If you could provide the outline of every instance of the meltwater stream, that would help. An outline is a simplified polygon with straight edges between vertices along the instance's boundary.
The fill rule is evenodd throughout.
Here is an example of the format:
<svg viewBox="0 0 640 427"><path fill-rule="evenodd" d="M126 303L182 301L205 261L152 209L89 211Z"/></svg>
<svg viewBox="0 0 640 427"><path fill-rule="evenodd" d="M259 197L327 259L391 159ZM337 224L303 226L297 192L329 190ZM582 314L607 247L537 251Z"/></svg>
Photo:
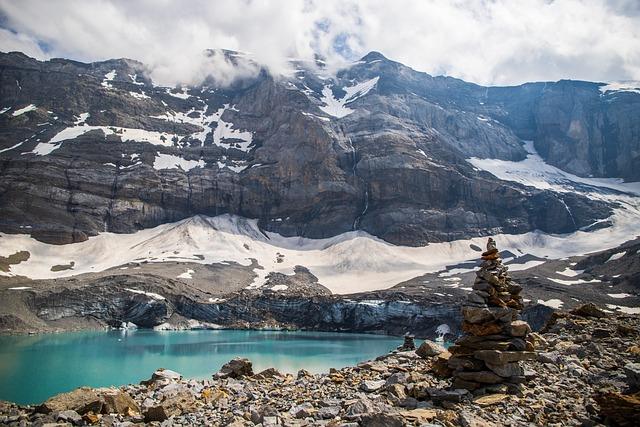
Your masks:
<svg viewBox="0 0 640 427"><path fill-rule="evenodd" d="M253 363L255 372L272 366L283 372L295 373L299 368L314 372L326 372L332 367L339 368L377 357L402 344L402 338L359 334L310 332L254 331L235 330L169 331L137 330L133 331L85 332L20 336L0 336L0 399L24 404L39 403L53 395L82 386L115 386L139 382L150 377L154 370L161 367L176 371L188 378L208 378L233 357L248 357Z"/></svg>

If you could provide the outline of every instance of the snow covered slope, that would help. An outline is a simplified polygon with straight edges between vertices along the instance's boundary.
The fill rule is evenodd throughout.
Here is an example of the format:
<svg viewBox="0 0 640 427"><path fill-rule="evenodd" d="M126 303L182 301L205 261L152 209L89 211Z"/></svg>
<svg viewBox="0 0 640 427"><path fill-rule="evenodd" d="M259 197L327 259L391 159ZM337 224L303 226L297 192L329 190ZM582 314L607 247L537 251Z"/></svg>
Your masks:
<svg viewBox="0 0 640 427"><path fill-rule="evenodd" d="M445 243L436 243L421 247L405 247L392 245L361 231L347 233L328 239L309 239L262 232L257 226L257 221L229 215L216 217L196 216L185 220L130 234L103 233L84 242L62 246L45 244L25 235L0 234L0 256L7 256L20 251L28 251L31 255L28 261L11 266L9 275L21 275L36 279L62 277L103 270L133 261L142 262L180 261L206 264L233 261L248 267L255 258L262 268L254 269L258 277L251 286L255 288L262 286L268 273L274 271L292 275L294 266L303 265L319 278L320 283L335 293L343 294L388 288L398 283L426 273L442 270L445 266L478 258L478 253L470 245L484 246L486 239L482 237ZM533 232L520 235L495 235L501 249L524 255L529 254L542 258L556 259L614 247L638 234L639 212L637 202L634 207L629 206L619 209L611 219L614 226L590 232L580 231L567 235L551 235L540 232ZM73 270L51 271L51 266L70 263L74 261Z"/></svg>

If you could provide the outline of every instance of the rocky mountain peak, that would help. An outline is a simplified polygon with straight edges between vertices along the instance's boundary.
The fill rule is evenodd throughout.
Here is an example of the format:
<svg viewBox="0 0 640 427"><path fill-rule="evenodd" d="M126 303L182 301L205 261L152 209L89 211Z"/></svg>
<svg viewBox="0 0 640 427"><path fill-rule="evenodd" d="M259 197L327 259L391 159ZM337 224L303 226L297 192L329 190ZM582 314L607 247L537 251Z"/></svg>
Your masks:
<svg viewBox="0 0 640 427"><path fill-rule="evenodd" d="M383 61L388 59L381 53L376 51L371 51L359 60L365 62L369 63L373 61L378 61L382 60Z"/></svg>

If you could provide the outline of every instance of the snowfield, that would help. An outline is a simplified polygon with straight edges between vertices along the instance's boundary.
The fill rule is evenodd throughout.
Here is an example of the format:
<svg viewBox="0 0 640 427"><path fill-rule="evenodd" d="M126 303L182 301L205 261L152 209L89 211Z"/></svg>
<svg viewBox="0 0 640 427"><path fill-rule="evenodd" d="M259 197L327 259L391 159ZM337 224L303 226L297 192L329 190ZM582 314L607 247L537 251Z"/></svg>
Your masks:
<svg viewBox="0 0 640 427"><path fill-rule="evenodd" d="M206 264L235 262L248 267L254 258L260 266L254 269L257 276L250 288L261 288L269 272L293 274L295 265L305 266L332 292L342 294L382 289L424 274L442 271L448 266L477 260L480 254L469 245L484 247L487 238L482 237L432 244L422 247L395 246L363 231L355 231L324 239L312 239L300 237L286 237L258 229L257 220L228 215L209 217L199 215L186 219L129 234L102 233L84 242L59 246L42 243L25 234L0 234L0 256L7 256L23 250L32 254L28 261L12 265L9 274L0 271L0 275L21 275L36 279L55 278L100 271L132 262L150 262L179 261ZM611 226L588 232L581 230L569 234L557 235L536 231L518 235L502 234L493 236L501 250L522 255L532 255L538 259L521 262L516 258L508 262L511 271L522 270L542 263L541 259L558 259L609 249L640 235L640 183L622 183L615 180L592 179L576 177L544 163L529 143L529 156L522 163L488 159L468 159L474 166L483 168L498 177L559 192L578 191L604 201L618 203L609 219ZM159 154L156 160L162 162L157 167L199 167L196 162ZM75 261L74 269L52 272L52 265L65 264ZM569 286L584 283L581 279L552 279L557 283ZM579 272L565 270L557 273L566 277L575 277ZM559 305L556 300L550 300L543 303L553 306ZM84 123L85 117L79 117L78 124ZM611 258L619 258L625 254L621 252ZM186 271L184 278L192 274Z"/></svg>
<svg viewBox="0 0 640 427"><path fill-rule="evenodd" d="M341 118L353 113L354 110L350 109L346 105L358 99L367 94L370 90L374 88L380 77L376 77L366 81L354 85L342 88L345 94L342 98L336 99L330 87L326 86L323 88L321 101L326 105L318 107L323 111L329 115L339 118Z"/></svg>
<svg viewBox="0 0 640 427"><path fill-rule="evenodd" d="M21 275L36 279L54 278L105 270L131 262L148 262L180 261L204 264L227 262L236 262L245 266L251 265L251 258L256 259L262 268L254 269L257 277L251 287L256 288L263 286L267 274L273 271L291 275L296 265L306 266L332 292L342 294L388 288L398 283L426 273L440 271L449 265L477 259L479 255L470 245L484 246L487 239L483 237L442 243L433 243L423 247L395 246L362 231L348 232L328 239L311 239L299 237L285 237L258 229L257 220L228 215L214 217L196 216L175 223L165 224L131 234L102 233L84 242L60 246L42 243L26 235L0 234L0 256L7 256L21 250L29 251L31 256L28 261L12 266L9 275ZM494 235L500 248L515 253L531 254L541 258L558 259L614 247L638 234L639 212L619 209L612 218L614 226L591 232L578 231L567 235L551 235L537 231L519 235ZM75 261L74 270L51 272L51 266L71 261ZM278 263L278 253L283 255L282 262Z"/></svg>
<svg viewBox="0 0 640 427"><path fill-rule="evenodd" d="M182 158L178 156L167 154L163 154L158 152L154 160L153 168L157 170L170 169L175 169L179 168L186 172L194 168L198 167L202 168L206 165L203 159L197 160L187 160Z"/></svg>

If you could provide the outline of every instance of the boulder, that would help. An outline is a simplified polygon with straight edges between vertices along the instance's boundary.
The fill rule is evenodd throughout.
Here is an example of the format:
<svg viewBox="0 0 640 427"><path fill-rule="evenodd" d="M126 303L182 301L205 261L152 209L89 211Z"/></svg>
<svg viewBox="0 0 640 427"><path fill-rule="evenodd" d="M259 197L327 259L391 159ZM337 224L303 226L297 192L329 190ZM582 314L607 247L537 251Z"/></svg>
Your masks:
<svg viewBox="0 0 640 427"><path fill-rule="evenodd" d="M334 406L329 406L323 407L318 410L316 414L317 418L325 420L327 419L331 419L335 418L340 414L341 408L340 406Z"/></svg>
<svg viewBox="0 0 640 427"><path fill-rule="evenodd" d="M635 391L640 389L640 363L629 363L624 366L624 371L626 378L626 382L631 390Z"/></svg>
<svg viewBox="0 0 640 427"><path fill-rule="evenodd" d="M612 425L616 425L622 427L638 426L637 422L640 418L640 392L630 395L624 395L618 392L604 391L593 396L600 407L600 415L604 417Z"/></svg>
<svg viewBox="0 0 640 427"><path fill-rule="evenodd" d="M258 380L279 377L283 377L284 375L276 369L271 367L264 370L254 375L253 378Z"/></svg>
<svg viewBox="0 0 640 427"><path fill-rule="evenodd" d="M299 419L303 419L309 417L311 417L317 412L312 403L306 402L301 404L293 406L289 411L292 416Z"/></svg>
<svg viewBox="0 0 640 427"><path fill-rule="evenodd" d="M527 334L531 332L531 328L527 322L520 320L516 320L511 322L508 329L510 335L517 337L523 337L527 335Z"/></svg>
<svg viewBox="0 0 640 427"><path fill-rule="evenodd" d="M173 416L181 415L183 413L195 411L196 402L194 396L189 392L182 392L177 395L163 400L160 404L147 408L144 414L144 418L145 422L150 422L157 421L161 422Z"/></svg>
<svg viewBox="0 0 640 427"><path fill-rule="evenodd" d="M416 351L416 354L421 357L426 359L431 357L436 356L446 351L442 346L432 341L425 340Z"/></svg>
<svg viewBox="0 0 640 427"><path fill-rule="evenodd" d="M374 412L376 411L376 408L371 400L367 398L360 398L355 402L348 406L346 410L346 415L347 419L354 419L362 415Z"/></svg>
<svg viewBox="0 0 640 427"><path fill-rule="evenodd" d="M458 421L457 425L464 427L498 427L498 424L488 421L478 416L467 411L460 411L458 414Z"/></svg>
<svg viewBox="0 0 640 427"><path fill-rule="evenodd" d="M452 387L456 389L465 389L471 391L475 390L484 385L474 381L465 380L457 376L453 379L452 383Z"/></svg>
<svg viewBox="0 0 640 427"><path fill-rule="evenodd" d="M105 390L100 390L100 396L102 397L104 404L103 409L103 413L115 413L123 415L127 415L133 412L136 413L140 413L140 408L130 395L126 392L115 389L107 389Z"/></svg>
<svg viewBox="0 0 640 427"><path fill-rule="evenodd" d="M434 409L414 409L409 411L403 411L399 413L409 425L422 424L436 419L438 415L438 411Z"/></svg>
<svg viewBox="0 0 640 427"><path fill-rule="evenodd" d="M383 387L385 386L386 381L384 380L365 380L361 382L360 387L363 391L368 392L374 392L379 390Z"/></svg>
<svg viewBox="0 0 640 427"><path fill-rule="evenodd" d="M432 366L432 372L438 377L443 378L447 377L451 375L451 369L448 364L449 360L452 356L450 352L446 351L437 356L435 361Z"/></svg>
<svg viewBox="0 0 640 427"><path fill-rule="evenodd" d="M150 385L155 383L166 382L178 381L182 379L182 375L177 372L163 368L159 368L154 372L149 380L143 381L140 383L143 385Z"/></svg>
<svg viewBox="0 0 640 427"><path fill-rule="evenodd" d="M83 421L82 416L75 411L73 410L66 410L59 412L57 418L58 421L62 421L70 423L74 425L82 425Z"/></svg>
<svg viewBox="0 0 640 427"><path fill-rule="evenodd" d="M588 303L580 306L570 311L570 313L578 316L585 317L604 318L608 316L603 310L599 308L593 303Z"/></svg>
<svg viewBox="0 0 640 427"><path fill-rule="evenodd" d="M240 378L246 376L253 376L252 363L249 359L243 358L235 358L223 365L219 372L214 375L215 378Z"/></svg>
<svg viewBox="0 0 640 427"><path fill-rule="evenodd" d="M82 387L69 392L56 395L50 398L36 408L36 411L41 413L60 412L68 410L74 411L81 415L90 411L96 413L102 413L103 401L94 390L88 387Z"/></svg>

